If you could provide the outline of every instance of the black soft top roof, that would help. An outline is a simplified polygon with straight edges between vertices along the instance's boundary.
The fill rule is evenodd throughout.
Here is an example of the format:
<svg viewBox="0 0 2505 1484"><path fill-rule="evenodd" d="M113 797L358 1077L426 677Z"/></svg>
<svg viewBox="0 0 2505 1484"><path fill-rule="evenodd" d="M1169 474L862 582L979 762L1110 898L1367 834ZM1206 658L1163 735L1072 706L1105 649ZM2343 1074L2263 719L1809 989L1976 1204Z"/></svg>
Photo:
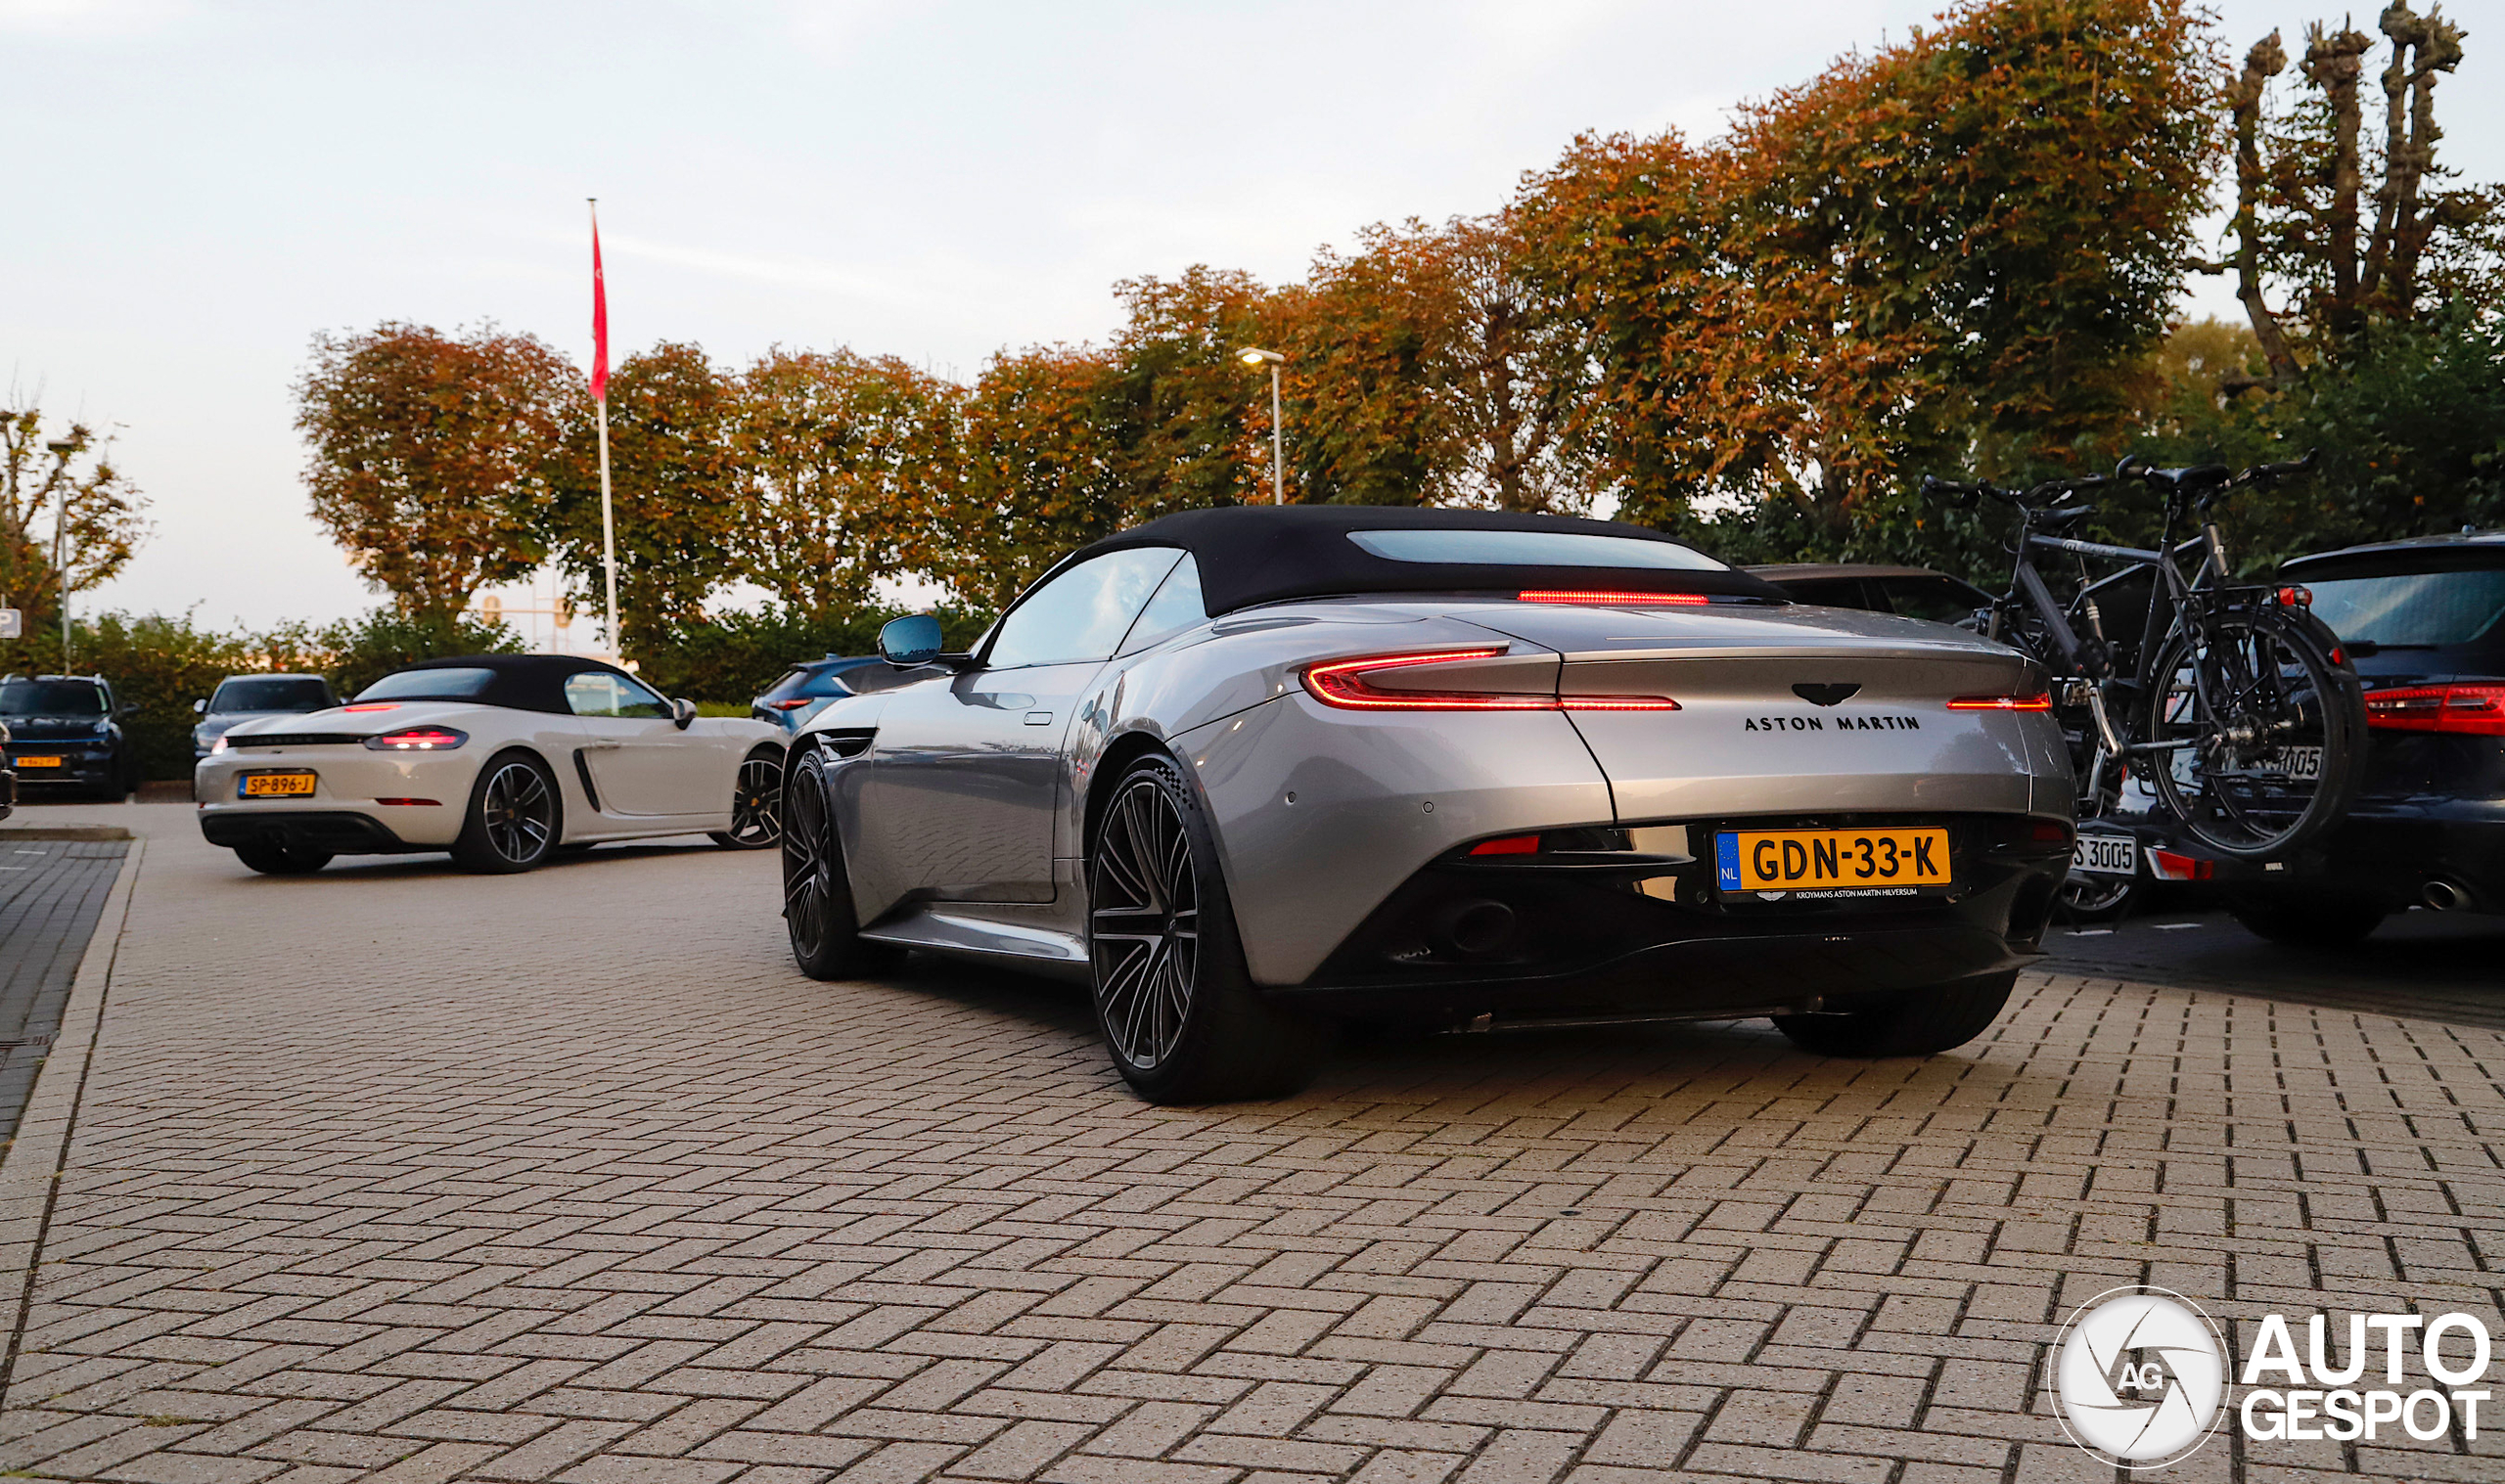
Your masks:
<svg viewBox="0 0 2505 1484"><path fill-rule="evenodd" d="M394 676L433 670L487 669L494 677L482 691L433 697L402 694L389 698L396 700L442 698L519 709L569 715L570 709L563 696L563 683L571 676L589 671L607 672L635 680L628 672L607 662L582 655L506 654L446 656L418 662L390 672Z"/></svg>
<svg viewBox="0 0 2505 1484"><path fill-rule="evenodd" d="M1116 550L1146 546L1181 547L1197 559L1207 610L1213 616L1261 604L1300 598L1425 592L1509 591L1539 588L1739 596L1787 603L1781 589L1740 570L1687 570L1645 567L1498 565L1389 560L1370 553L1346 537L1356 531L1429 529L1564 532L1659 542L1691 551L1696 549L1651 529L1618 522L1528 514L1409 507L1318 505L1227 507L1185 512L1158 518L1075 552L1063 565Z"/></svg>

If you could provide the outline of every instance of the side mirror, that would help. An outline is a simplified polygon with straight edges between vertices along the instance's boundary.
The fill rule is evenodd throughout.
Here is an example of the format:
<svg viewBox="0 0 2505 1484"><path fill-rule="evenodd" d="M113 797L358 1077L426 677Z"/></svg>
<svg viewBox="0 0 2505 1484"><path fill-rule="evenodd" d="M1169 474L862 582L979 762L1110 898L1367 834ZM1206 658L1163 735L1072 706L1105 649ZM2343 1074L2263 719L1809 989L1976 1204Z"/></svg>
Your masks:
<svg viewBox="0 0 2505 1484"><path fill-rule="evenodd" d="M191 704L191 708L195 714L205 714L207 706L206 698L195 698Z"/></svg>
<svg viewBox="0 0 2505 1484"><path fill-rule="evenodd" d="M138 702L132 701L126 701L118 704L115 708L114 714L116 719L122 718L137 714L142 708Z"/></svg>
<svg viewBox="0 0 2505 1484"><path fill-rule="evenodd" d="M908 667L930 663L941 653L943 642L939 621L934 614L915 614L894 619L883 626L877 639L880 656L890 665Z"/></svg>
<svg viewBox="0 0 2505 1484"><path fill-rule="evenodd" d="M671 718L675 727L684 732L698 715L697 705L693 700L681 697L670 702Z"/></svg>

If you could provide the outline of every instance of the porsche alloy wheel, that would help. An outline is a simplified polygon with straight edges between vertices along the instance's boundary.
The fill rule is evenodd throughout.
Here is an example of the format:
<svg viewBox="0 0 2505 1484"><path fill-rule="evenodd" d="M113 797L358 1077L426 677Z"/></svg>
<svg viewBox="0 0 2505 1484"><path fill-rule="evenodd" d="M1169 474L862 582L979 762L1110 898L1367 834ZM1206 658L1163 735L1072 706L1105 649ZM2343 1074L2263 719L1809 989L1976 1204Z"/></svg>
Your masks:
<svg viewBox="0 0 2505 1484"><path fill-rule="evenodd" d="M1303 1063L1300 1028L1263 999L1249 977L1210 832L1177 765L1160 754L1136 759L1114 786L1100 819L1089 863L1089 945L1097 1020L1119 1072L1142 1097L1162 1103L1216 1102L1282 1092L1298 1078Z"/></svg>
<svg viewBox="0 0 2505 1484"><path fill-rule="evenodd" d="M791 769L778 794L778 832L782 849L784 915L795 962L809 976L823 980L851 978L892 967L901 955L890 947L861 939L833 813L824 757L813 750Z"/></svg>
<svg viewBox="0 0 2505 1484"><path fill-rule="evenodd" d="M544 861L556 846L561 828L561 811L554 780L536 758L522 752L507 752L490 759L474 789L463 831L453 849L454 860L466 870L489 874L508 874L530 870Z"/></svg>
<svg viewBox="0 0 2505 1484"><path fill-rule="evenodd" d="M782 836L782 796L784 786L784 759L776 754L762 751L751 755L740 767L735 781L731 830L708 834L716 844L729 849L761 849L775 846Z"/></svg>

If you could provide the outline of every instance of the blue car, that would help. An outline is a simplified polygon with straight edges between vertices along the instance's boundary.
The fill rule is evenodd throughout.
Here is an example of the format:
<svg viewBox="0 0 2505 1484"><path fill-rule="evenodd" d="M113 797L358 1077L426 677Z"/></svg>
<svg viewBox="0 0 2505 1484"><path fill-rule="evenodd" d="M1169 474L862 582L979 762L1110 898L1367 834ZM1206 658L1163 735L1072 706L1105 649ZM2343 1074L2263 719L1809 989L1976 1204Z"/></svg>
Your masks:
<svg viewBox="0 0 2505 1484"><path fill-rule="evenodd" d="M834 699L880 688L877 682L889 682L896 672L877 655L845 657L830 654L820 660L797 663L752 702L752 717L780 727L787 734L796 732Z"/></svg>

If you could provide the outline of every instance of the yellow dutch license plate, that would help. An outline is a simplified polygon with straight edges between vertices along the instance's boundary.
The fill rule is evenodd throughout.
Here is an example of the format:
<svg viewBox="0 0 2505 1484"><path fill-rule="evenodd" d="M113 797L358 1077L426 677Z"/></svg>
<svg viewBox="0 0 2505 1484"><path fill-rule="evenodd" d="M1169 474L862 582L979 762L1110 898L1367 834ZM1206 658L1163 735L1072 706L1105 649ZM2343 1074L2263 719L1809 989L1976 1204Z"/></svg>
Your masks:
<svg viewBox="0 0 2505 1484"><path fill-rule="evenodd" d="M23 755L16 759L16 766L20 768L59 768L64 766L64 759L56 755Z"/></svg>
<svg viewBox="0 0 2505 1484"><path fill-rule="evenodd" d="M1943 827L1719 832L1716 841L1717 882L1723 892L1778 900L1797 895L1808 899L1912 896L1952 884L1948 832Z"/></svg>
<svg viewBox="0 0 2505 1484"><path fill-rule="evenodd" d="M248 774L239 781L239 798L284 797L311 795L315 790L316 775L311 772Z"/></svg>

